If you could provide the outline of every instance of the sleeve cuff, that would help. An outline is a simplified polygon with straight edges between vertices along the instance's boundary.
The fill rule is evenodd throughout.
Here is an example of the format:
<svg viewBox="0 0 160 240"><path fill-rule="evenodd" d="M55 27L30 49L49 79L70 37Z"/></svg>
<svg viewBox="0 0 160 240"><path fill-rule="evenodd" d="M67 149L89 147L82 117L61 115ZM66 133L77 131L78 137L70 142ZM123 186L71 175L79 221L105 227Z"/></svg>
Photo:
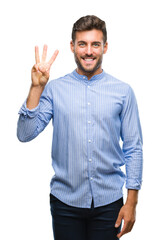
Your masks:
<svg viewBox="0 0 160 240"><path fill-rule="evenodd" d="M142 181L141 181L137 179L127 179L126 182L126 187L127 189L131 189L140 190L141 189Z"/></svg>
<svg viewBox="0 0 160 240"><path fill-rule="evenodd" d="M38 106L36 108L32 109L31 110L27 108L26 104L27 100L26 99L22 106L18 113L18 114L22 115L26 117L28 116L29 118L33 118L38 114L39 110L39 103Z"/></svg>

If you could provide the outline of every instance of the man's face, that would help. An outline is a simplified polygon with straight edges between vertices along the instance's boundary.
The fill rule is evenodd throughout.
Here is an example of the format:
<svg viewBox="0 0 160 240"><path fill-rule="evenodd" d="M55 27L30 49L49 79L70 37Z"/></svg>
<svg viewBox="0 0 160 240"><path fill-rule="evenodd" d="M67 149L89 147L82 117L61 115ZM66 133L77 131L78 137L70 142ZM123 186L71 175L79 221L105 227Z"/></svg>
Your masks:
<svg viewBox="0 0 160 240"><path fill-rule="evenodd" d="M71 49L74 54L75 60L77 64L77 72L82 75L92 76L101 73L102 71L101 65L102 65L103 54L106 53L107 49L107 43L104 44L103 39L103 35L102 31L94 29L93 30L87 31L76 32L76 38L74 44L71 40Z"/></svg>

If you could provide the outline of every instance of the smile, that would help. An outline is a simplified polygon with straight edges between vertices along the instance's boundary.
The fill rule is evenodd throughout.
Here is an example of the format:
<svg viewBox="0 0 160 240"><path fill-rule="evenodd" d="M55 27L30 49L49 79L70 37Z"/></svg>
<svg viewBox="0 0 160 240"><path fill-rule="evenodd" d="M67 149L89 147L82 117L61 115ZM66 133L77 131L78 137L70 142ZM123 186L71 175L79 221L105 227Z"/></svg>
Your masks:
<svg viewBox="0 0 160 240"><path fill-rule="evenodd" d="M95 59L96 58L84 58L82 57L83 60L88 63L92 63Z"/></svg>

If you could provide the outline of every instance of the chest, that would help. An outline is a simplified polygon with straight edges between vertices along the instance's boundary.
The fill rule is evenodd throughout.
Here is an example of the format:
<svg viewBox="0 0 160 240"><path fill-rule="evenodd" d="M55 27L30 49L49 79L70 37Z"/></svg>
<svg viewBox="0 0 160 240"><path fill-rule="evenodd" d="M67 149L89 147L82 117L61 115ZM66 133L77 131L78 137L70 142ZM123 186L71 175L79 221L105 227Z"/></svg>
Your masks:
<svg viewBox="0 0 160 240"><path fill-rule="evenodd" d="M123 104L123 96L114 88L107 86L103 85L97 86L99 85L86 85L80 84L75 86L73 85L67 85L63 88L58 89L54 95L54 115L56 118L56 115L62 117L66 119L71 119L78 120L90 115L93 119L100 119L103 121L109 121L113 119L118 118L122 110Z"/></svg>

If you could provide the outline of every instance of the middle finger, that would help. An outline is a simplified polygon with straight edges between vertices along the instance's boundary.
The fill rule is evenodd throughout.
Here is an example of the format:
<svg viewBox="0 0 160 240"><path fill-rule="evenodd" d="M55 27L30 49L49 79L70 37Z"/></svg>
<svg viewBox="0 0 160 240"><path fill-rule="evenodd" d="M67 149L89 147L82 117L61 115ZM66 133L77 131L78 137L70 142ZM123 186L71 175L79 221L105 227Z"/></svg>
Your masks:
<svg viewBox="0 0 160 240"><path fill-rule="evenodd" d="M47 54L47 45L44 45L43 50L42 58L42 62L45 62Z"/></svg>

